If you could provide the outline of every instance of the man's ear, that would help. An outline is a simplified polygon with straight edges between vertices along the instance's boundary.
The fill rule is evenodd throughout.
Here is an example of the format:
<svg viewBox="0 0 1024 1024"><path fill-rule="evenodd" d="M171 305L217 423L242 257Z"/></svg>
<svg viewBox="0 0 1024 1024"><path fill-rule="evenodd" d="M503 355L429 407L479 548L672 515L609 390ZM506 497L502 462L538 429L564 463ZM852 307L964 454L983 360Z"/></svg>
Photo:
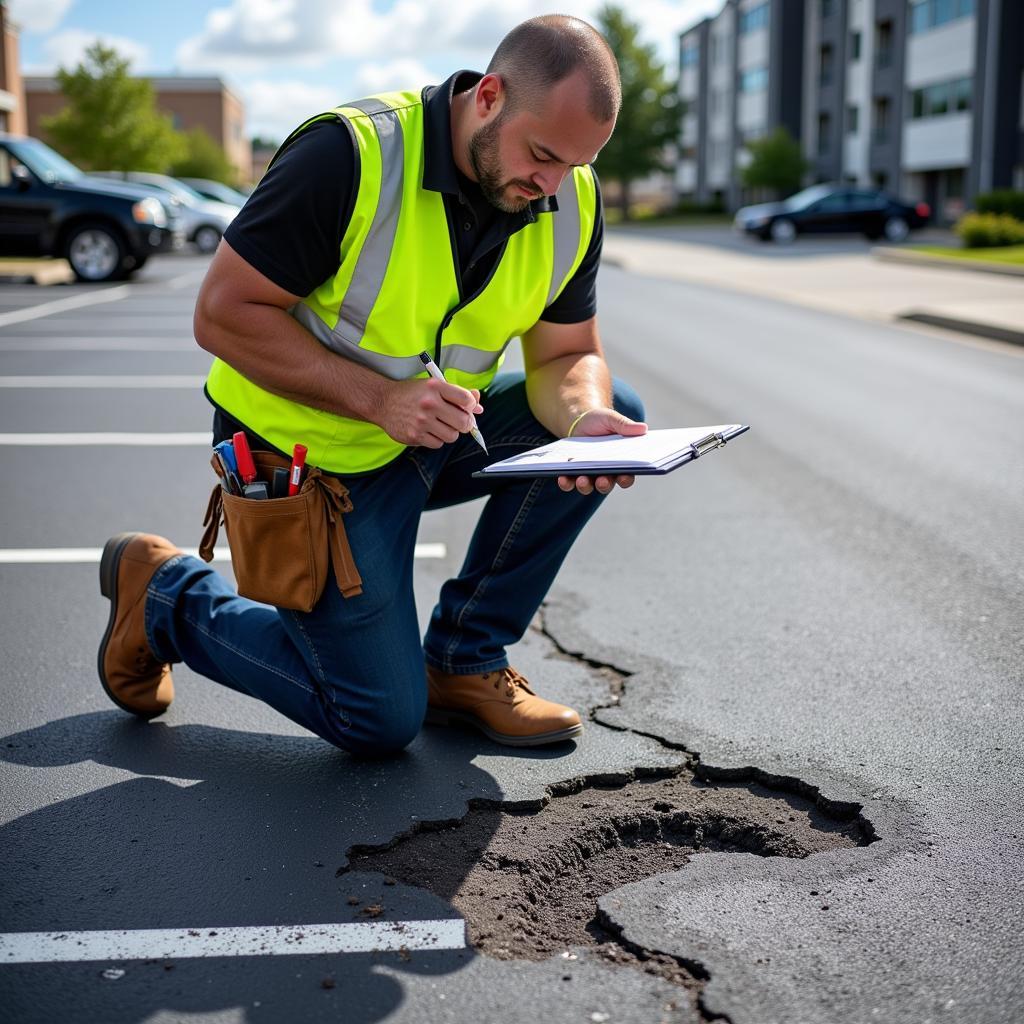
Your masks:
<svg viewBox="0 0 1024 1024"><path fill-rule="evenodd" d="M483 120L491 120L500 113L506 99L505 85L502 76L497 74L486 74L477 84L474 99L475 110L478 117Z"/></svg>

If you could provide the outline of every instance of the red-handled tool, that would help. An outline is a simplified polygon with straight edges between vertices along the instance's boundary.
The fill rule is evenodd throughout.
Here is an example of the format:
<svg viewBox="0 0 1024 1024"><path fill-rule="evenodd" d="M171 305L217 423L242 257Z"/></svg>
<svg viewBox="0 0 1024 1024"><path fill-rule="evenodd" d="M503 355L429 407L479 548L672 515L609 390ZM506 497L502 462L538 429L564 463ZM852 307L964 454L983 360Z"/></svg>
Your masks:
<svg viewBox="0 0 1024 1024"><path fill-rule="evenodd" d="M238 470L244 484L249 484L254 482L256 478L256 468L245 434L237 431L233 436L233 444Z"/></svg>
<svg viewBox="0 0 1024 1024"><path fill-rule="evenodd" d="M288 495L293 496L299 493L302 474L306 459L308 448L301 444L295 444L293 451L293 456L291 466L289 472L289 478Z"/></svg>

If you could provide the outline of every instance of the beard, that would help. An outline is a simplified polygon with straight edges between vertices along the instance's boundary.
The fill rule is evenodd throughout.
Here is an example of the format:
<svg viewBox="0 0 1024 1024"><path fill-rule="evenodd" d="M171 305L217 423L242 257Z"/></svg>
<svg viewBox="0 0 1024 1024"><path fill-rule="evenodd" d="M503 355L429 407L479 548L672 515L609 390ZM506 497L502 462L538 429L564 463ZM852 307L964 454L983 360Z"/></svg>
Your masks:
<svg viewBox="0 0 1024 1024"><path fill-rule="evenodd" d="M520 179L505 179L499 153L499 131L504 118L503 113L487 125L474 132L469 141L468 147L470 163L482 193L488 203L505 213L517 213L526 209L531 201L529 197L519 196L510 197L505 194L510 186L518 186L535 193L534 185Z"/></svg>

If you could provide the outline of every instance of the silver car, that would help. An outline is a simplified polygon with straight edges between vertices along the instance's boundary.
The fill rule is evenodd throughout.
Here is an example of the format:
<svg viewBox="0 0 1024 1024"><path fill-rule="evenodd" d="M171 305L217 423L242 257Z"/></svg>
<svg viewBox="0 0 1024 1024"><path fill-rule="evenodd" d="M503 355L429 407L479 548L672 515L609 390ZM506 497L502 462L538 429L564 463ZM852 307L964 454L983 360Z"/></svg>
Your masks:
<svg viewBox="0 0 1024 1024"><path fill-rule="evenodd" d="M181 225L187 241L192 242L201 253L211 253L215 250L227 226L239 211L240 206L209 200L184 183L168 175L146 172L128 172L108 171L91 173L104 177L117 178L150 186L161 190L176 199L179 204Z"/></svg>

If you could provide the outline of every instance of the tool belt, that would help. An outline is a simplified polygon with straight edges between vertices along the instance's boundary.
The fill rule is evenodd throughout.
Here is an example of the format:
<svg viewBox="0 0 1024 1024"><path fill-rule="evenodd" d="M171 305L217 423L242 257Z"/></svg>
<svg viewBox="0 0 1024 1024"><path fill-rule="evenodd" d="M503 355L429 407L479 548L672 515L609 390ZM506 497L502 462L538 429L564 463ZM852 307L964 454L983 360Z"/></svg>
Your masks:
<svg viewBox="0 0 1024 1024"><path fill-rule="evenodd" d="M339 591L346 599L362 593L362 581L353 558L342 516L354 509L347 489L337 478L326 476L316 467L309 470L298 494L289 497L254 500L229 493L218 482L210 497L204 521L205 530L199 549L200 558L211 562L221 522L225 525L239 595L282 608L311 612L323 592L330 562ZM252 452L258 479L270 482L275 468L289 468L289 460L271 453Z"/></svg>

